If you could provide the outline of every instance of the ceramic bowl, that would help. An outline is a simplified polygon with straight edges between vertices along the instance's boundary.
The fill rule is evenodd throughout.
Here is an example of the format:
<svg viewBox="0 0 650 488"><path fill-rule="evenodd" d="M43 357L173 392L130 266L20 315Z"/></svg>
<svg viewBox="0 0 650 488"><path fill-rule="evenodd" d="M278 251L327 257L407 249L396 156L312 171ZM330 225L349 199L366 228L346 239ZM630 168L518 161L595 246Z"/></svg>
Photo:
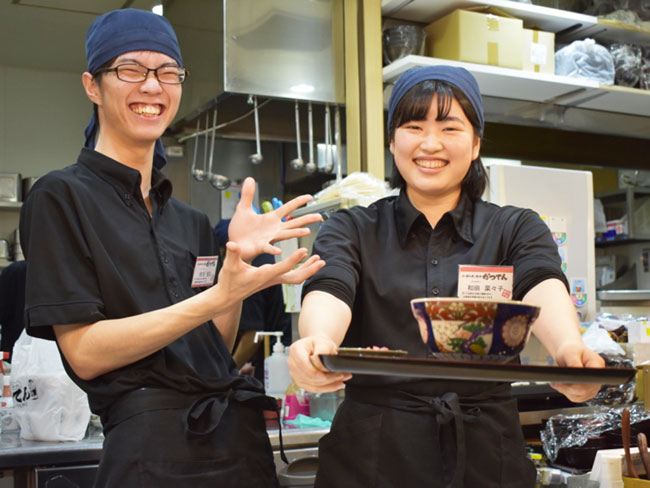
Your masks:
<svg viewBox="0 0 650 488"><path fill-rule="evenodd" d="M474 360L479 359L507 361L518 355L526 344L532 324L539 314L539 307L516 301L497 301L474 299L444 298L419 298L411 301L412 312L418 323L422 339L436 358L454 360Z"/></svg>

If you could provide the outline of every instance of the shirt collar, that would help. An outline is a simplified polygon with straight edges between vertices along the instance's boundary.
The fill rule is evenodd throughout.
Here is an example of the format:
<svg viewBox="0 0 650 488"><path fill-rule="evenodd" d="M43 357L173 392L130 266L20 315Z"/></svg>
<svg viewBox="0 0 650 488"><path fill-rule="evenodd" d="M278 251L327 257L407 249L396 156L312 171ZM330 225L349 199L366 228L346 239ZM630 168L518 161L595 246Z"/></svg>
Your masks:
<svg viewBox="0 0 650 488"><path fill-rule="evenodd" d="M84 147L82 148L78 158L78 163L112 185L122 196L125 192L130 195L134 195L139 192L141 181L141 177L140 172L121 163L92 149ZM152 192L156 197L162 208L171 196L172 192L172 185L170 180L168 180L160 170L154 167L152 170L152 177L151 186Z"/></svg>
<svg viewBox="0 0 650 488"><path fill-rule="evenodd" d="M397 231L400 244L403 248L405 246L408 236L414 224L423 214L413 206L406 194L406 190L402 188L397 199L395 210ZM466 241L470 243L474 242L472 232L474 205L470 198L463 191L457 205L452 211L445 213L451 218L458 235Z"/></svg>

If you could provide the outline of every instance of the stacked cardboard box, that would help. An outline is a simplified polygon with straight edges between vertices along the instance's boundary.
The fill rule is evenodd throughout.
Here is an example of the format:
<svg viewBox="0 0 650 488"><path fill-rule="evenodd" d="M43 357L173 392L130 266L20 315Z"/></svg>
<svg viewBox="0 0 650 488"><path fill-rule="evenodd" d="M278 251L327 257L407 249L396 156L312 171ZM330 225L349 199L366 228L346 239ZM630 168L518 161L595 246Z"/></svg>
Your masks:
<svg viewBox="0 0 650 488"><path fill-rule="evenodd" d="M480 64L484 64L554 74L554 33L523 28L523 20L511 17L493 8L480 8L474 9L458 9L426 26L427 39L426 44L427 55L438 58L448 59Z"/></svg>

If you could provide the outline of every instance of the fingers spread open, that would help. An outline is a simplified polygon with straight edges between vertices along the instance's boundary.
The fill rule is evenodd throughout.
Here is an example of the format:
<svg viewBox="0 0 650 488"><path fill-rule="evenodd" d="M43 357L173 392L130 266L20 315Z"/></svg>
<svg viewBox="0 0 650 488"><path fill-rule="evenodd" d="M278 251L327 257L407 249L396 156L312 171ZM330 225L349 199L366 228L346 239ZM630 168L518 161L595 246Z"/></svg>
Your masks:
<svg viewBox="0 0 650 488"><path fill-rule="evenodd" d="M302 206L312 200L314 198L310 195L301 195L291 200L279 207L276 211L279 214L283 217L287 216L298 208Z"/></svg>

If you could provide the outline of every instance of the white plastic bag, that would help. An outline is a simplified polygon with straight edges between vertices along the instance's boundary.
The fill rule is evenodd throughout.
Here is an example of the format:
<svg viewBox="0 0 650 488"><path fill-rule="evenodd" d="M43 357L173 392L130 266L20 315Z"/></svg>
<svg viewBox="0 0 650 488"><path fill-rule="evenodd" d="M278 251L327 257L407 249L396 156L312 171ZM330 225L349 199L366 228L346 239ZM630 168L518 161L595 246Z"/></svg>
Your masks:
<svg viewBox="0 0 650 488"><path fill-rule="evenodd" d="M12 360L11 385L16 417L21 429L21 438L28 440L53 441L78 441L84 437L90 418L90 411L87 396L69 377L65 371L55 342L31 337L24 330L14 345Z"/></svg>
<svg viewBox="0 0 650 488"><path fill-rule="evenodd" d="M603 84L611 85L614 84L615 74L615 69L613 57L607 48L598 44L592 39L587 38L583 40L577 40L555 52L555 74L560 75L578 78L584 78L597 81Z"/></svg>

